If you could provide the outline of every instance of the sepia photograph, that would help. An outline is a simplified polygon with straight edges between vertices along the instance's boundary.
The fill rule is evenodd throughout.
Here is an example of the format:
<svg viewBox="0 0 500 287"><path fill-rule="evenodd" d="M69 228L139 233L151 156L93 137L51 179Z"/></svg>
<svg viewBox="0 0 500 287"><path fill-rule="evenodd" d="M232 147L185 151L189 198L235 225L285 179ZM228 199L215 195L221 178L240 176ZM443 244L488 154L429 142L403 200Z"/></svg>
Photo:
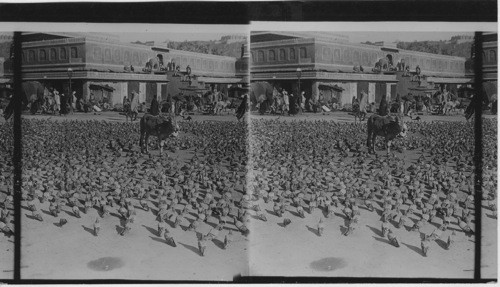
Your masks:
<svg viewBox="0 0 500 287"><path fill-rule="evenodd" d="M247 274L247 235L249 231L243 206L245 199L247 149L246 102L248 91L248 34L245 26L214 26L178 25L155 27L146 25L143 32L137 26L75 25L69 24L65 31L52 30L50 25L40 26L40 30L22 32L22 101L23 165L21 263L21 279L55 279L86 280L95 279L232 281L234 277Z"/></svg>
<svg viewBox="0 0 500 287"><path fill-rule="evenodd" d="M359 23L354 31L346 24L329 23L318 30L304 30L315 25L252 23L250 35L250 145L248 189L259 201L251 226L249 267L251 276L284 276L420 278L475 278L475 243L479 240L483 251L481 255L481 278L497 278L497 38L496 27L484 34L483 67L485 75L482 100L474 93L474 30L466 27L462 31L447 25L432 24L420 33L415 25L405 23L406 31L397 30L393 24L384 26ZM475 236L477 214L474 200L475 154L474 105L475 101L482 101L483 147L482 239Z"/></svg>

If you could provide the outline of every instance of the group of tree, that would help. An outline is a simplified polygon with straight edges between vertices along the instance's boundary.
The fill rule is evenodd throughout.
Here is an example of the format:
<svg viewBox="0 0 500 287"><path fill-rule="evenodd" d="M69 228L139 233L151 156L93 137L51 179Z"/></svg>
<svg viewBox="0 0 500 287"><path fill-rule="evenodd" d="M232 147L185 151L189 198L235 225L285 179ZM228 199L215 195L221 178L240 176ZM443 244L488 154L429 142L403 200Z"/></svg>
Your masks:
<svg viewBox="0 0 500 287"><path fill-rule="evenodd" d="M460 43L458 42L459 38L457 37L452 37L452 39L447 41L442 40L440 41L425 41L403 42L397 42L397 48L407 50L437 54L462 57L467 58L471 57L471 50L472 42L464 42Z"/></svg>
<svg viewBox="0 0 500 287"><path fill-rule="evenodd" d="M217 41L185 41L179 42L171 41L167 43L167 47L174 49L195 52L200 53L217 55L222 56L226 56L238 58L240 57L241 50L241 46L244 42L225 43Z"/></svg>

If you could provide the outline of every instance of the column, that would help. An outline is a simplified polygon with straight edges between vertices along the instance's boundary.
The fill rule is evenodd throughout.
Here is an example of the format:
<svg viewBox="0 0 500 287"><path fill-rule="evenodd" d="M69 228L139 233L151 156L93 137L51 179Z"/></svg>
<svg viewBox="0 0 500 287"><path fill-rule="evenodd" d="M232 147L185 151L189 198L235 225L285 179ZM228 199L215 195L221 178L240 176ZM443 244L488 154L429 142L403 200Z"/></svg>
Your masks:
<svg viewBox="0 0 500 287"><path fill-rule="evenodd" d="M90 93L89 88L89 83L88 81L84 81L83 83L82 92L82 96L83 100L88 100L89 98Z"/></svg>
<svg viewBox="0 0 500 287"><path fill-rule="evenodd" d="M315 81L313 81L312 86L312 93L311 97L312 101L317 102L319 98L319 82Z"/></svg>
<svg viewBox="0 0 500 287"><path fill-rule="evenodd" d="M139 85L139 100L140 104L141 104L146 101L146 83L144 82L140 82Z"/></svg>
<svg viewBox="0 0 500 287"><path fill-rule="evenodd" d="M390 83L386 83L386 99L388 104L390 103L391 99L391 88L392 84Z"/></svg>
<svg viewBox="0 0 500 287"><path fill-rule="evenodd" d="M157 99L160 103L162 99L161 96L161 83L156 83L157 88L156 91Z"/></svg>
<svg viewBox="0 0 500 287"><path fill-rule="evenodd" d="M368 103L370 104L374 102L375 102L375 92L376 88L375 87L375 83L371 82L369 84L368 99Z"/></svg>

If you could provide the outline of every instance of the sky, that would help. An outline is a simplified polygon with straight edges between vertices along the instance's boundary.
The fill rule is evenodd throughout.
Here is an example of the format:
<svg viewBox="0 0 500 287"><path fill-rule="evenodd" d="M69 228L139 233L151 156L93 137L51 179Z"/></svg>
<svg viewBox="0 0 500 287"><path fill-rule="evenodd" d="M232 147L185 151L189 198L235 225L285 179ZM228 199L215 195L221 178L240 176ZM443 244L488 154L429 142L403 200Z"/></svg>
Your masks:
<svg viewBox="0 0 500 287"><path fill-rule="evenodd" d="M84 23L66 23L62 25L58 23L46 23L0 22L0 31L33 31L48 32L52 31L69 32L98 32L118 34L122 42L145 41L153 41L160 43L166 40L176 41L193 40L217 40L226 35L246 35L248 31L312 31L331 32L350 36L350 42L356 43L368 41L386 41L390 42L398 41L449 40L452 36L465 34L472 35L474 31L497 31L498 26L494 23L458 22L454 23L444 22L253 22L249 25L219 25L181 24L164 24Z"/></svg>
<svg viewBox="0 0 500 287"><path fill-rule="evenodd" d="M393 42L398 41L414 41L437 40L449 40L452 36L459 35L473 35L473 32L390 32L345 32L337 31L333 33L349 36L349 41L355 43L370 41L372 42L379 41ZM169 32L157 33L127 33L123 32L113 33L119 36L122 42L147 41L154 41L157 43L161 43L167 40L174 41L197 40L201 41L218 40L223 36L230 35L245 35L245 32L237 33L240 31L226 31L228 32L210 33L173 33ZM0 35L10 33L0 32Z"/></svg>
<svg viewBox="0 0 500 287"><path fill-rule="evenodd" d="M482 22L383 22L252 22L250 27L251 31L289 31L306 32L311 31L336 33L349 36L349 42L356 43L368 41L374 42L379 41L393 42L399 41L449 40L452 36L459 35L473 35L474 31L498 31L498 23Z"/></svg>
<svg viewBox="0 0 500 287"><path fill-rule="evenodd" d="M462 32L457 31L453 32L346 32L348 33L339 32L337 33L349 36L349 41L355 43L370 41L370 42L381 41L390 42L403 41L407 42L412 41L423 41L430 40L428 41L450 40L452 36L461 35L469 35L473 36L475 33L467 32Z"/></svg>
<svg viewBox="0 0 500 287"><path fill-rule="evenodd" d="M162 43L166 40L175 41L193 41L197 40L200 41L219 40L222 36L238 34L243 36L246 34L242 33L223 32L219 33L116 33L119 35L121 42L133 42L138 40L142 42L147 41L154 41L158 43Z"/></svg>
<svg viewBox="0 0 500 287"><path fill-rule="evenodd" d="M370 41L372 42L379 41L386 41L390 42L401 41L414 41L437 40L449 40L452 36L459 35L474 35L470 32L339 32L334 32L340 34L349 36L349 41L355 43ZM160 43L167 39L172 41L197 40L205 41L212 40L218 40L223 36L236 33L226 33L221 33L117 33L120 37L121 41L128 42L132 42L137 40L142 41L153 41ZM245 33L237 33L243 35Z"/></svg>
<svg viewBox="0 0 500 287"><path fill-rule="evenodd" d="M217 25L183 24L136 24L116 23L112 24L108 23L65 23L62 25L59 23L30 23L0 22L0 32L5 31L28 31L51 32L98 32L115 34L119 36L122 42L145 41L153 41L161 43L167 39L173 41L196 40L208 41L209 40L219 40L222 36L231 35L246 35L248 30L248 25Z"/></svg>

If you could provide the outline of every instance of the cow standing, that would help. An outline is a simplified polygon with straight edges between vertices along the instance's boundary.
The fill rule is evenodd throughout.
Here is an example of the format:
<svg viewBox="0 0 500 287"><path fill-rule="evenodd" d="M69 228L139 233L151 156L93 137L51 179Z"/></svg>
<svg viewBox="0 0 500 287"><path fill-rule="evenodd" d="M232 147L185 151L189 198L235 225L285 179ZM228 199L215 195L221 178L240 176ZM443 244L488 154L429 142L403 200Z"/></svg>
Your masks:
<svg viewBox="0 0 500 287"><path fill-rule="evenodd" d="M147 114L141 118L140 123L140 141L141 153L144 149L143 143L145 146L146 153L148 153L148 140L150 135L157 136L160 155L162 155L162 151L165 140L170 136L177 137L180 129L176 121L173 117L167 118L160 116L154 116Z"/></svg>
<svg viewBox="0 0 500 287"><path fill-rule="evenodd" d="M398 116L394 119L391 117L385 117L377 115L373 115L368 119L367 126L367 130L368 134L367 141L367 146L370 152L376 153L374 148L376 137L378 136L382 136L384 137L388 155L390 152L390 147L391 143L397 136L404 137L406 136L407 128L406 124Z"/></svg>

